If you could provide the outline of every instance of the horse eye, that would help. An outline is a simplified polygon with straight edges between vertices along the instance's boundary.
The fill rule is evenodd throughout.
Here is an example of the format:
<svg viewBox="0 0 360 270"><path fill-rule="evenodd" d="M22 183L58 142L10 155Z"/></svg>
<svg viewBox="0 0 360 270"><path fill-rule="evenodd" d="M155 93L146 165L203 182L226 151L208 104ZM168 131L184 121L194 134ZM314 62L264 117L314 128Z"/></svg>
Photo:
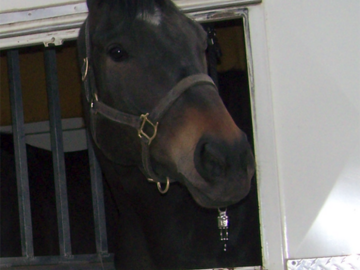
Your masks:
<svg viewBox="0 0 360 270"><path fill-rule="evenodd" d="M124 49L119 46L117 46L110 48L108 51L109 56L115 61L118 62L123 60L127 58L128 56L128 55Z"/></svg>

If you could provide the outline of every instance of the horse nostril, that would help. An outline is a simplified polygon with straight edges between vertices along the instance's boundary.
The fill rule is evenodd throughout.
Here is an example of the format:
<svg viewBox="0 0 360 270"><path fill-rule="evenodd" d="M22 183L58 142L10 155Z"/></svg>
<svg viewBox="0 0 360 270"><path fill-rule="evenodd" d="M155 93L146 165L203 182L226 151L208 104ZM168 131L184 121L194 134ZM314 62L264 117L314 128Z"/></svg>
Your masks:
<svg viewBox="0 0 360 270"><path fill-rule="evenodd" d="M226 162L224 157L221 153L220 149L214 144L210 143L204 143L202 146L200 153L200 161L204 178L209 180L215 177L225 176L226 166Z"/></svg>
<svg viewBox="0 0 360 270"><path fill-rule="evenodd" d="M196 170L201 176L205 180L209 183L215 184L217 182L226 180L237 181L248 180L250 175L252 175L255 167L255 162L250 145L247 141L245 136L230 144L225 141L205 136L198 141L194 155L194 162Z"/></svg>

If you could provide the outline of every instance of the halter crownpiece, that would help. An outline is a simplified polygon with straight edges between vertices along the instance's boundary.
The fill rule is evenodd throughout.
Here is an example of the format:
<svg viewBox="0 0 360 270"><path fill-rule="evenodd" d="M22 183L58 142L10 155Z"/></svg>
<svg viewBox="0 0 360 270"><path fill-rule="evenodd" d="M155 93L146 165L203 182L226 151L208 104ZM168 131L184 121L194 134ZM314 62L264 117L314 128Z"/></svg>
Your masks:
<svg viewBox="0 0 360 270"><path fill-rule="evenodd" d="M90 37L88 20L85 21L85 36L86 56L84 59L82 70L82 77L86 99L90 108L90 132L95 143L103 152L107 156L104 150L100 146L97 140L96 131L96 120L94 116L98 114L116 123L128 125L136 129L141 142L142 154L142 167L139 168L151 182L156 182L159 192L164 194L169 190L170 180L168 176L165 180L156 175L152 168L150 158L150 151L149 147L151 143L156 137L159 122L167 111L173 104L185 91L194 86L201 85L210 85L212 90L217 92L217 89L212 79L206 74L197 74L186 77L179 81L157 104L150 112L146 112L138 116L119 111L109 106L98 100L97 93L98 93L95 82L95 78L91 64L91 56ZM152 135L144 131L145 127L150 127L146 130L152 130ZM166 189L162 190L161 183L166 183Z"/></svg>

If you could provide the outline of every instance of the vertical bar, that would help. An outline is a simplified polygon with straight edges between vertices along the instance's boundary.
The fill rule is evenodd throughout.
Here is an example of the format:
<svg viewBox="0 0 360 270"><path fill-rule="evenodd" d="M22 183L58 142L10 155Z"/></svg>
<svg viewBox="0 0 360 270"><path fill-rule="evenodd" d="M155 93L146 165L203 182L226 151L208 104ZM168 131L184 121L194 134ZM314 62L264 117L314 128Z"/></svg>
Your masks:
<svg viewBox="0 0 360 270"><path fill-rule="evenodd" d="M24 122L21 83L19 61L19 54L17 50L12 50L7 52L8 69L10 93L10 97L12 116L13 132L15 156L17 185L19 205L20 225L21 240L22 256L30 258L34 256L33 244L32 225L31 215L30 198L28 175L27 157L25 141Z"/></svg>
<svg viewBox="0 0 360 270"><path fill-rule="evenodd" d="M50 123L51 143L53 162L57 210L57 215L59 231L59 239L60 255L67 257L71 256L71 251L70 230L67 191L66 177L63 144L61 118L60 105L60 101L58 87L57 67L56 58L56 50L52 48L50 49L45 49L44 56L46 75L46 85L47 89Z"/></svg>
<svg viewBox="0 0 360 270"><path fill-rule="evenodd" d="M97 253L102 254L108 254L108 248L107 237L105 215L104 198L102 178L101 170L95 155L94 150L92 146L92 142L88 133L87 134L87 140L88 150L90 169L91 182L92 194L93 206L94 216L95 232Z"/></svg>

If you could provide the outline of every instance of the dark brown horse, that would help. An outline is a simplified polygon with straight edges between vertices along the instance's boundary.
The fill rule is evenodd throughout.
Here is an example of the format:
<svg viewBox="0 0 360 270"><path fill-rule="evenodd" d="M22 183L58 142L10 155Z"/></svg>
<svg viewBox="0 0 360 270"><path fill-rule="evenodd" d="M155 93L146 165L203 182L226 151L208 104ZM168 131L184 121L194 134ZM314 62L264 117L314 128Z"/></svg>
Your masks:
<svg viewBox="0 0 360 270"><path fill-rule="evenodd" d="M118 269L162 269L231 266L258 263L257 238L254 245L251 241L240 242L250 237L251 228L244 226L250 216L245 205L254 197L244 199L251 189L251 180L254 174L254 158L246 136L236 125L224 105L211 79L205 74L207 70L205 52L207 45L207 37L201 26L182 14L170 0L88 0L89 15L80 32L78 41L79 59L82 68L84 84L84 111L85 119L110 191L107 214L109 227L110 249L115 253ZM229 219L229 238L226 252L220 239L217 221L218 208L227 208Z"/></svg>

